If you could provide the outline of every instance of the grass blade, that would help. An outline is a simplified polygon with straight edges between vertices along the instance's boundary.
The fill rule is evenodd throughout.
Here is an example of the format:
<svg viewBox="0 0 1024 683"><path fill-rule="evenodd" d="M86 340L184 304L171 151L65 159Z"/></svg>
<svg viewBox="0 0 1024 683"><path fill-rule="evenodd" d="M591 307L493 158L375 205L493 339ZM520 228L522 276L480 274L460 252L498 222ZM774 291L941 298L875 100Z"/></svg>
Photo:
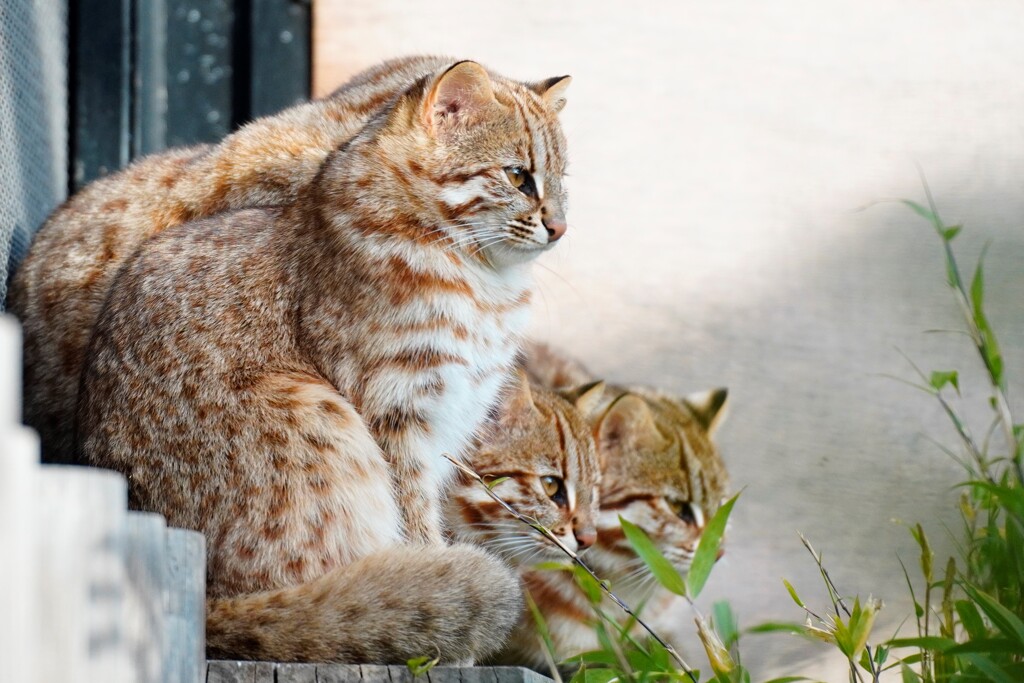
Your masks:
<svg viewBox="0 0 1024 683"><path fill-rule="evenodd" d="M619 519L626 537L638 555L646 564L658 581L668 590L678 595L687 596L686 583L680 573L664 556L645 532L635 525L620 516Z"/></svg>
<svg viewBox="0 0 1024 683"><path fill-rule="evenodd" d="M686 589L691 599L696 599L703 588L717 559L720 547L731 511L740 494L738 492L717 510L703 531L686 579Z"/></svg>

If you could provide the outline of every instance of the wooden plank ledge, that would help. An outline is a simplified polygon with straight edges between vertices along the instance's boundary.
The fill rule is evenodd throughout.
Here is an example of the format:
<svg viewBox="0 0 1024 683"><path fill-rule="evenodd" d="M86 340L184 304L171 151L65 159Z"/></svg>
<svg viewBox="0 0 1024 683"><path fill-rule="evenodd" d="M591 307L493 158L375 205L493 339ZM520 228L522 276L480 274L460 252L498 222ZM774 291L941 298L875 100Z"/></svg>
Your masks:
<svg viewBox="0 0 1024 683"><path fill-rule="evenodd" d="M412 683L416 680L406 666L287 663L224 661L207 661L205 683ZM551 683L551 679L528 669L517 667L459 667L437 666L417 679L423 683Z"/></svg>

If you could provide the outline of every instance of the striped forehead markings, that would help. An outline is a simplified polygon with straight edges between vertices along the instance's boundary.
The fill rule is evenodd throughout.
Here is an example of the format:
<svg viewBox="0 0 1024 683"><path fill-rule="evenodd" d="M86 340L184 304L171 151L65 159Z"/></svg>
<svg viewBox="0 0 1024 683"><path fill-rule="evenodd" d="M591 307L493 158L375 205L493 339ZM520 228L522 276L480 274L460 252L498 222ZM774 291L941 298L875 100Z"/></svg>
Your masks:
<svg viewBox="0 0 1024 683"><path fill-rule="evenodd" d="M703 501L707 490L704 469L701 465L686 428L681 425L678 430L683 446L685 461L680 463L687 475L690 489L689 496L691 501Z"/></svg>
<svg viewBox="0 0 1024 683"><path fill-rule="evenodd" d="M520 123L526 131L528 140L526 146L526 150L528 157L529 168L527 170L533 173L537 167L534 151L536 137L533 129L530 124L529 117L524 109L519 97L512 93L512 102L520 119Z"/></svg>
<svg viewBox="0 0 1024 683"><path fill-rule="evenodd" d="M548 162L551 155L558 159L559 155L554 154L559 150L555 150L552 145L552 141L548 135L547 124L549 117L542 103L538 102L528 94L524 98L530 111L540 123L539 130L542 141L544 156L544 166L545 170L549 170L550 166Z"/></svg>

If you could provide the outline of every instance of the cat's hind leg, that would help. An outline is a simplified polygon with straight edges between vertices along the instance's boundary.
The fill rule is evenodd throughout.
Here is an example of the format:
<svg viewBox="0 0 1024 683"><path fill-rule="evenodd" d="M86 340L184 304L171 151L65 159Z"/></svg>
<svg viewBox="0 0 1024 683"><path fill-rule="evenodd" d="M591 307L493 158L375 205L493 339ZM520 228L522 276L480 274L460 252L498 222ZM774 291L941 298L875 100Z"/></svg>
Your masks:
<svg viewBox="0 0 1024 683"><path fill-rule="evenodd" d="M206 532L211 541L210 594L218 595L258 591L307 582L338 566L403 542L402 517L397 504L388 463L354 407L323 380L310 373L293 371L267 374L253 381L241 403L247 412L247 424L238 430L231 444L237 491L229 511L225 504L214 515L216 524Z"/></svg>

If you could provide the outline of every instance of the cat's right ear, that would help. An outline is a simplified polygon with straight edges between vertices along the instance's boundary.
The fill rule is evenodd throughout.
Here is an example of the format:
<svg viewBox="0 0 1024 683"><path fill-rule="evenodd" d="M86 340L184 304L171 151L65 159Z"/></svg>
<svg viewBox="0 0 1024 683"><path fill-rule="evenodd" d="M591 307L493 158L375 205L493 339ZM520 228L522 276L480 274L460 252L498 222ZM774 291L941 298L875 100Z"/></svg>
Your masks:
<svg viewBox="0 0 1024 683"><path fill-rule="evenodd" d="M691 394L683 398L683 402L710 437L724 419L727 411L728 401L728 390L724 388L717 388L707 391Z"/></svg>
<svg viewBox="0 0 1024 683"><path fill-rule="evenodd" d="M558 113L564 108L566 101L565 93L572 79L571 76L564 76L554 77L531 85L531 89L543 98L545 103L551 111Z"/></svg>
<svg viewBox="0 0 1024 683"><path fill-rule="evenodd" d="M606 386L604 381L594 381L571 389L558 391L564 398L571 402L586 419L590 420L594 417L603 405Z"/></svg>
<svg viewBox="0 0 1024 683"><path fill-rule="evenodd" d="M424 122L435 136L440 136L445 132L478 120L486 115L498 105L489 75L480 64L470 61L463 61L452 66L435 80L423 104L422 114Z"/></svg>
<svg viewBox="0 0 1024 683"><path fill-rule="evenodd" d="M625 394L614 401L600 423L596 434L599 450L604 451L618 447L633 448L648 446L653 448L663 440L649 406L643 398L632 394Z"/></svg>

